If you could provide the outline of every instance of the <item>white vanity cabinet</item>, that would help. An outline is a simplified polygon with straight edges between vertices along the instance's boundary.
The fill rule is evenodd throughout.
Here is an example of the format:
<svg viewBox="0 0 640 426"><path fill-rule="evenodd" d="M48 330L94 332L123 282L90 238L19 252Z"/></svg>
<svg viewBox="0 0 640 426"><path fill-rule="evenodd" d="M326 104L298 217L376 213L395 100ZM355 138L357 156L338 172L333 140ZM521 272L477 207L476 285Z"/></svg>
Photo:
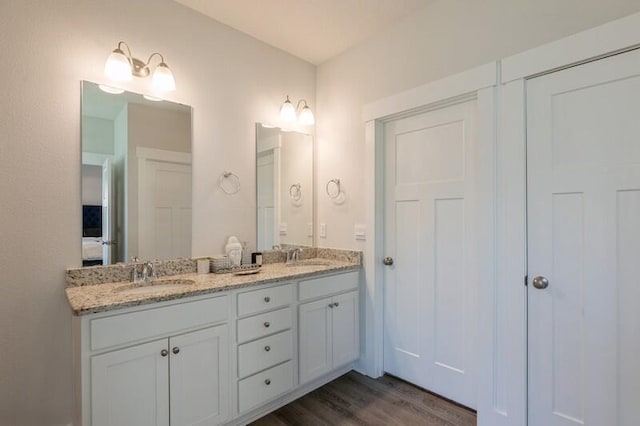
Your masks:
<svg viewBox="0 0 640 426"><path fill-rule="evenodd" d="M210 426L222 424L230 419L229 328L227 323L229 314L229 297L224 296L111 315L101 314L80 318L77 324L82 334L80 353L82 376L81 382L82 420L79 424L97 426L120 426L125 425L148 426L178 426L189 425Z"/></svg>
<svg viewBox="0 0 640 426"><path fill-rule="evenodd" d="M357 359L359 354L358 272L352 272L344 274L312 279L300 282L299 287L300 300L299 311L299 376L301 385Z"/></svg>
<svg viewBox="0 0 640 426"><path fill-rule="evenodd" d="M238 293L237 347L238 361L237 365L238 389L238 413L244 413L291 390L295 386L294 367L294 344L295 314L294 305L296 301L294 282L281 285L251 290Z"/></svg>

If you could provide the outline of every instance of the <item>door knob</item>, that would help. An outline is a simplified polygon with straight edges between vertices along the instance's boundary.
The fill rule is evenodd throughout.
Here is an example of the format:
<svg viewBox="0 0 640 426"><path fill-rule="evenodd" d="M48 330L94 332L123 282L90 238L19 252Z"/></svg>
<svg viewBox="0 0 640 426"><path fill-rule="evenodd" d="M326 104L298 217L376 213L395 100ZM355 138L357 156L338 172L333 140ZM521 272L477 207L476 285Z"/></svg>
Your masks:
<svg viewBox="0 0 640 426"><path fill-rule="evenodd" d="M178 347L174 347L172 350L172 351L174 354L178 354L180 352L180 348Z"/></svg>
<svg viewBox="0 0 640 426"><path fill-rule="evenodd" d="M533 286L538 289L545 289L548 287L549 283L548 279L542 276L536 276L533 280Z"/></svg>
<svg viewBox="0 0 640 426"><path fill-rule="evenodd" d="M389 266L393 265L394 261L392 257L385 257L383 260L383 264L387 266Z"/></svg>
<svg viewBox="0 0 640 426"><path fill-rule="evenodd" d="M162 357L166 357L168 354L168 350L164 349L160 351L160 353Z"/></svg>

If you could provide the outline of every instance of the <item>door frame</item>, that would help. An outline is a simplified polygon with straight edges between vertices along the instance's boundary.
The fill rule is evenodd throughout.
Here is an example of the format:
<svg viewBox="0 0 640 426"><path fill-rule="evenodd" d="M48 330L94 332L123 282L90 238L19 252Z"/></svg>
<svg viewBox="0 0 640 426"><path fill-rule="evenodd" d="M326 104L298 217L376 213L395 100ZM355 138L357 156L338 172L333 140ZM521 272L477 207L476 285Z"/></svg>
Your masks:
<svg viewBox="0 0 640 426"><path fill-rule="evenodd" d="M487 158L493 161L490 173L494 180L493 209L489 235L494 244L494 261L489 265L481 265L480 273L491 272L496 279L484 278L479 294L480 336L487 336L479 340L478 425L527 425L526 288L523 283L526 272L526 80L548 73L640 47L640 12L474 69L367 104L362 108L365 125L365 220L371 236L366 243L364 257L363 323L364 351L357 369L373 377L383 375L383 274L381 261L384 256L383 201L383 129L384 121L449 98L494 87L493 122L494 149Z"/></svg>
<svg viewBox="0 0 640 426"><path fill-rule="evenodd" d="M495 225L495 213L496 113L498 105L499 63L493 62L469 70L401 93L366 105L363 111L363 118L365 122L365 167L366 221L373 237L367 239L364 257L365 292L363 303L364 320L362 326L364 338L364 354L358 367L372 377L383 375L384 337L384 274L382 263L384 252L384 124L389 121L418 114L462 101L475 100L477 105L477 127L475 160L477 165L477 192L483 195L475 200L478 211L476 222L478 244L475 248L478 274L478 336L486 335L484 324L491 319L493 300L490 296L494 293L496 270L495 265L496 251L494 231ZM479 351L477 384L480 391L494 384L488 384L483 371L493 353L494 343L483 342L478 339ZM485 392L478 392L477 404L479 413L484 403L480 397ZM524 354L524 347L519 350Z"/></svg>

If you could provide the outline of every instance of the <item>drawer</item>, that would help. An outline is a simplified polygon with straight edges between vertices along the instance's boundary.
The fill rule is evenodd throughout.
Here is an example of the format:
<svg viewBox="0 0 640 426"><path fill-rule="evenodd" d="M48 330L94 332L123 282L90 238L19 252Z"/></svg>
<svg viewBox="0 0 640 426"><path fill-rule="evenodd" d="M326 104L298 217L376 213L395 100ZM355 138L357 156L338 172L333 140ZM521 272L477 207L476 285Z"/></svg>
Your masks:
<svg viewBox="0 0 640 426"><path fill-rule="evenodd" d="M242 378L253 374L259 371L264 370L273 366L292 359L293 351L293 334L291 330L283 332L248 343L239 346L238 351L238 369L239 377Z"/></svg>
<svg viewBox="0 0 640 426"><path fill-rule="evenodd" d="M280 395L292 389L294 384L293 371L293 363L290 361L283 364L239 381L238 390L239 412L244 412Z"/></svg>
<svg viewBox="0 0 640 426"><path fill-rule="evenodd" d="M290 307L238 320L237 328L238 338L238 343L241 343L291 328L293 319L293 312Z"/></svg>
<svg viewBox="0 0 640 426"><path fill-rule="evenodd" d="M350 272L305 280L299 283L299 299L304 300L328 296L337 293L357 289L359 285L359 271L354 271Z"/></svg>
<svg viewBox="0 0 640 426"><path fill-rule="evenodd" d="M162 335L174 334L185 329L211 324L227 320L229 315L229 301L227 295L220 297L150 309L91 320L90 324L91 340L91 350L97 350L109 347L152 338Z"/></svg>
<svg viewBox="0 0 640 426"><path fill-rule="evenodd" d="M294 302L294 288L293 284L289 284L245 292L238 295L238 316L242 316L251 314L288 305Z"/></svg>

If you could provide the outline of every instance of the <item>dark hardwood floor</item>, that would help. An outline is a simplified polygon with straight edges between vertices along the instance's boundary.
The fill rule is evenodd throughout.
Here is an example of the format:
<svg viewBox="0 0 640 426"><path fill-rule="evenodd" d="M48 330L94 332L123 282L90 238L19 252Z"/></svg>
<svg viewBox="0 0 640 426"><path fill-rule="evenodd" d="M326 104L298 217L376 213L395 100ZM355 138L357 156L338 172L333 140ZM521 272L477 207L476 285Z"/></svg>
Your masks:
<svg viewBox="0 0 640 426"><path fill-rule="evenodd" d="M280 426L291 425L300 426L341 425L377 425L476 426L476 412L456 404L394 377L386 375L375 380L352 371L320 388L252 423L253 426Z"/></svg>

